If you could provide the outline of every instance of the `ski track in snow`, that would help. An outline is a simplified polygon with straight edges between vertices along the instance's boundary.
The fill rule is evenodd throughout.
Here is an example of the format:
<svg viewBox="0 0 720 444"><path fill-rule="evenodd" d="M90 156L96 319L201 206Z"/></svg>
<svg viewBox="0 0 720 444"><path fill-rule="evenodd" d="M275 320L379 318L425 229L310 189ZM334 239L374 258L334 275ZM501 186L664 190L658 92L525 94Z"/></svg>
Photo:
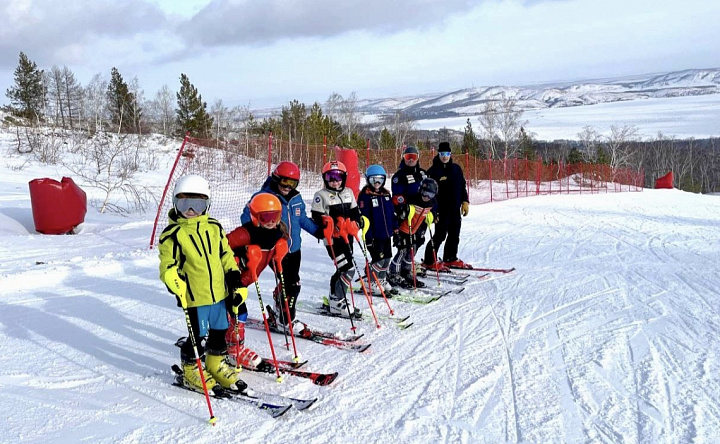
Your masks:
<svg viewBox="0 0 720 444"><path fill-rule="evenodd" d="M306 370L341 373L332 386L320 387L290 375L279 385L272 375L243 372L242 377L257 390L319 400L308 412L291 411L279 420L244 404L212 400L218 426L209 428L205 398L172 387L171 365L179 360L175 340L187 334L180 310L157 278L157 251L147 251L151 215L128 218L90 213L82 232L76 236L44 236L33 234L27 197L13 191L0 204L7 225L1 226L0 287L0 391L6 402L0 405L5 440L28 442L170 443L181 442L408 442L435 443L562 442L636 443L655 442L714 442L720 427L720 386L717 375L720 325L718 255L720 251L720 199L675 191L648 190L642 193L584 196L539 196L473 207L463 223L460 257L472 264L493 267L516 267L518 271L481 280L471 277L461 294L452 294L425 306L389 300L398 316L411 315L412 328L400 330L390 322L357 324L371 348L360 355L297 339L300 355L309 361ZM307 235L303 243L302 299L318 300L327 292L332 263L321 245ZM348 332L349 321L301 313L299 318L326 331ZM247 343L265 357L271 355L264 331L247 330ZM259 287L267 304L274 284L271 274L262 274ZM291 358L282 335L272 335L279 359ZM248 303L251 315L259 318L258 299L252 286ZM354 295L357 306L367 308L364 296ZM388 314L384 302L374 304L377 312ZM360 251L356 253L358 265L365 265Z"/></svg>

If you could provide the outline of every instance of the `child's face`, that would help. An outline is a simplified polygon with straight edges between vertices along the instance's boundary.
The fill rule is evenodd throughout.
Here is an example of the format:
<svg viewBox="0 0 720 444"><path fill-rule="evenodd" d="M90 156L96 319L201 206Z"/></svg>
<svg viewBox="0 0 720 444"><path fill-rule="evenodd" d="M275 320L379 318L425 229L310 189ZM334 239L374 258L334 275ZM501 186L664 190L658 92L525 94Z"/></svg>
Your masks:
<svg viewBox="0 0 720 444"><path fill-rule="evenodd" d="M204 195L188 193L181 193L176 196L176 208L184 218L191 219L200 216L207 211L209 204L209 199Z"/></svg>
<svg viewBox="0 0 720 444"><path fill-rule="evenodd" d="M260 224L262 228L267 229L274 229L278 226L278 222L274 221L268 221Z"/></svg>

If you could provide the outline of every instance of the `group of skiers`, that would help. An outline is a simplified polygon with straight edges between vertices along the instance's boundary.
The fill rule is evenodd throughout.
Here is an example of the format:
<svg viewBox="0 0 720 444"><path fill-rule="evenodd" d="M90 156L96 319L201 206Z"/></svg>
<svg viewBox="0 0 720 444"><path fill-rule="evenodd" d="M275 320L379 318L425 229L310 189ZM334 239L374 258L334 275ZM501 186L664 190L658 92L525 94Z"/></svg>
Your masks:
<svg viewBox="0 0 720 444"><path fill-rule="evenodd" d="M360 276L365 286L375 294L394 295L399 289L425 286L415 275L414 255L425 242L425 233L430 225L435 225L435 232L425 249L422 268L437 270L446 265L460 267L464 264L457 257L461 217L468 214L468 195L462 169L452 162L449 142L442 142L429 170L420 169L418 148L409 145L404 151L398 171L392 176L391 191L385 187L387 175L382 165L370 165L365 172L366 183L356 199L352 190L346 187L347 169L341 161L329 161L322 169L323 188L315 193L308 218L304 201L297 189L300 179L298 165L287 161L279 163L258 192L251 197L241 216L241 226L226 235L220 223L207 214L212 201L209 184L202 176L184 175L175 184L168 225L161 234L159 243L160 277L185 313L190 338L181 347L183 385L199 392L218 385L227 390L244 390L245 384L237 377L241 367L255 368L261 361L256 353L244 345L244 328L248 313L246 306L247 287L257 283L257 276L269 265L276 274L278 284L273 292L274 308L267 305L268 321L275 329L285 329L295 322L295 305L300 292L301 229L323 241L335 267L328 296L323 298L323 308L334 316L356 316L348 305L347 293L359 268L353 256L353 239L363 242L371 258L368 276ZM437 261L437 251L445 241L443 261Z"/></svg>

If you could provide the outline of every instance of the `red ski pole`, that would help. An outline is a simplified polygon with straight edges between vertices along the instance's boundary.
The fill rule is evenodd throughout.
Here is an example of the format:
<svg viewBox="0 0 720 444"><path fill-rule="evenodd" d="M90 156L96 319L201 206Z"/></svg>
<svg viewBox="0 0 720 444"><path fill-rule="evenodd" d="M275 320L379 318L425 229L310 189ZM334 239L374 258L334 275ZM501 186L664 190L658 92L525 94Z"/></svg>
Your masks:
<svg viewBox="0 0 720 444"><path fill-rule="evenodd" d="M348 219L344 221L344 228L340 234L344 233L346 242L349 246L349 241L348 236L351 235L355 237L360 245L358 234L359 228L355 221ZM368 304L378 329L381 328L374 310L369 290L365 285L364 281L360 275L361 286L368 302ZM359 276L360 274L359 269L353 256L351 255L353 265ZM368 280L368 286L369 288L369 278Z"/></svg>
<svg viewBox="0 0 720 444"><path fill-rule="evenodd" d="M365 236L369 228L369 220L363 215L364 222L362 232L362 249L366 262L366 276L369 284L371 273L376 284L379 288L382 296L389 310L390 316L394 315L394 311L391 307L385 293L384 289L379 280L376 273L372 269L368 255L367 251L367 247L365 241ZM360 240L356 237L357 241L360 245ZM371 288L370 283L368 287Z"/></svg>
<svg viewBox="0 0 720 444"><path fill-rule="evenodd" d="M288 245L287 240L281 239L276 242L275 249L275 267L280 279L281 290L282 294L285 313L285 318L289 327L290 336L292 343L294 355L294 361L299 363L299 356L294 338L293 325L286 293L283 272L282 261L288 252Z"/></svg>
<svg viewBox="0 0 720 444"><path fill-rule="evenodd" d="M261 295L257 273L257 267L261 260L262 256L262 251L258 245L248 245L247 250L248 268L254 281L256 290L258 297L261 311L269 343L270 349L275 366L278 382L282 382L283 378L280 374L276 356L265 311L265 307Z"/></svg>
<svg viewBox="0 0 720 444"><path fill-rule="evenodd" d="M327 215L323 215L322 218L325 223L325 226L323 231L325 239L330 249L332 256L334 264L339 275L337 279L343 279L340 275L334 250L333 245L333 234L335 229L333 219ZM344 294L344 298L349 318L351 325L351 331L355 332L356 330L353 319L353 314L350 313L350 307L349 307L346 294ZM349 289L351 286L351 282L347 284ZM338 221L340 224L340 217Z"/></svg>
<svg viewBox="0 0 720 444"><path fill-rule="evenodd" d="M198 353L196 340L193 331L189 314L184 302L183 303L183 308L189 336L192 344L195 357L203 388L204 393L209 411L210 417L209 422L214 426L216 422L216 419L213 413L209 394L206 383L203 369L203 365Z"/></svg>

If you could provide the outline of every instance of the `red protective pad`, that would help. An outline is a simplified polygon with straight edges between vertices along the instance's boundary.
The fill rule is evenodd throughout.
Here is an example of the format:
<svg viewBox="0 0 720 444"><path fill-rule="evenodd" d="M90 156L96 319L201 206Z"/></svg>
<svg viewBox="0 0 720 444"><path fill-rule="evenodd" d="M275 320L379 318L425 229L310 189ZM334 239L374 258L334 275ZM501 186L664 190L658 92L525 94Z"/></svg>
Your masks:
<svg viewBox="0 0 720 444"><path fill-rule="evenodd" d="M655 183L655 188L658 189L672 189L673 187L673 172L671 171L664 176L657 179Z"/></svg>
<svg viewBox="0 0 720 444"><path fill-rule="evenodd" d="M345 149L335 146L335 157L345 165L347 170L346 186L352 190L356 199L359 193L360 179L359 163L357 153L354 149Z"/></svg>
<svg viewBox="0 0 720 444"><path fill-rule="evenodd" d="M86 193L76 185L71 178L63 177L61 182L49 178L35 179L29 182L33 218L36 231L45 234L65 234L70 232L78 225L83 223L87 210L87 202Z"/></svg>

